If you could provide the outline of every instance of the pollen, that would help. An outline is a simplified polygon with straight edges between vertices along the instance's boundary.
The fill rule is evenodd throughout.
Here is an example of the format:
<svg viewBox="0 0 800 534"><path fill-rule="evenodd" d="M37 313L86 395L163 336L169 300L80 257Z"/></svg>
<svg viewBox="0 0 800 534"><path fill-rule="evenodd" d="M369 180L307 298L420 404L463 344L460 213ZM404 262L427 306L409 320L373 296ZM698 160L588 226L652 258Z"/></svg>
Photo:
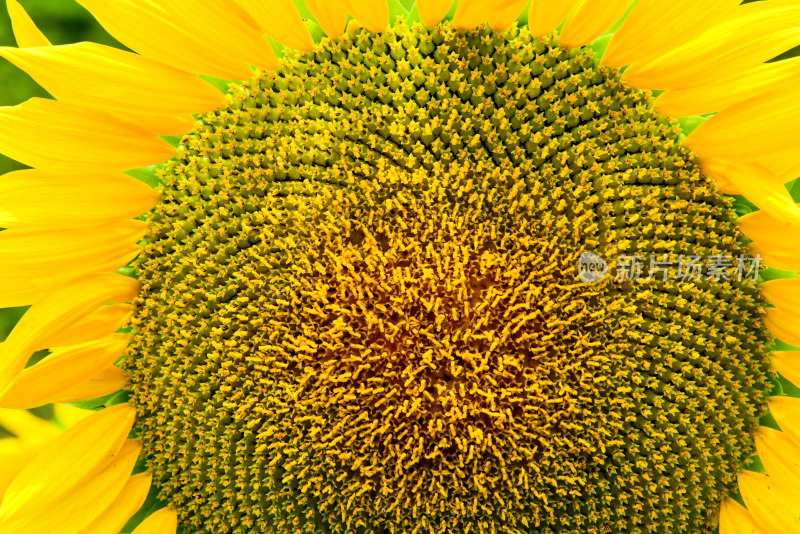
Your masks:
<svg viewBox="0 0 800 534"><path fill-rule="evenodd" d="M644 280L580 282L577 268L583 251L611 261L621 255L740 256L748 251L729 202L700 171L674 123L652 110L651 94L623 86L617 70L598 66L588 50L560 48L552 38L535 38L525 29L456 31L448 23L431 30L399 24L379 35L353 26L338 40L324 39L313 52L287 55L279 68L231 89L226 107L206 115L162 173L162 200L150 217L151 229L137 267L143 287L135 306L133 340L124 361L145 459L161 498L175 507L186 531L201 534L490 534L638 532L712 533L720 501L736 487L735 473L753 457L752 436L770 387L767 348L771 340L759 322L764 305L751 279L681 280L657 276Z"/></svg>

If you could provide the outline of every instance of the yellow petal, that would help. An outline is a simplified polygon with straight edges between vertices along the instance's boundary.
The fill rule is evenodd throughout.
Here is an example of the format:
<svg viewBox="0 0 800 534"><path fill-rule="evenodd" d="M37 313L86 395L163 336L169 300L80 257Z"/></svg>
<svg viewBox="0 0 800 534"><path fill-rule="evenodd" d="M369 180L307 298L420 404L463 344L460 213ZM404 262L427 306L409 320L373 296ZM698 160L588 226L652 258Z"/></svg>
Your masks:
<svg viewBox="0 0 800 534"><path fill-rule="evenodd" d="M4 57L23 70L56 99L106 111L111 113L171 116L207 112L225 104L225 96L199 77L136 54L95 43L83 42L74 44L41 48L24 48L0 47L0 56Z"/></svg>
<svg viewBox="0 0 800 534"><path fill-rule="evenodd" d="M13 434L23 443L28 446L36 448L40 448L47 444L61 434L60 430L51 422L36 416L29 412L24 410L0 409L0 424L4 429Z"/></svg>
<svg viewBox="0 0 800 534"><path fill-rule="evenodd" d="M49 46L51 43L39 29L21 5L15 0L7 0L7 7L14 35L19 47L32 47Z"/></svg>
<svg viewBox="0 0 800 534"><path fill-rule="evenodd" d="M782 179L785 183L800 177L800 143L786 151L763 159L762 164L777 176Z"/></svg>
<svg viewBox="0 0 800 534"><path fill-rule="evenodd" d="M800 532L800 501L796 500L793 490L789 492L767 476L747 471L743 471L738 474L739 489L748 510L752 515L755 521L762 529L771 534Z"/></svg>
<svg viewBox="0 0 800 534"><path fill-rule="evenodd" d="M720 512L719 534L768 534L761 530L752 515L742 506L737 502L727 496L723 501Z"/></svg>
<svg viewBox="0 0 800 534"><path fill-rule="evenodd" d="M14 307L27 306L68 285L77 278L85 275L86 270L75 266L71 266L64 273L54 272L49 276L42 278L25 277L23 273L17 273L14 277L8 276L0 277L0 307ZM120 262L115 261L106 269L99 269L104 272L109 272L118 268L113 266L117 264L126 265L138 255L140 249L136 248L129 255ZM50 346L64 346L102 337L100 334L90 338L82 337L83 341L70 341L54 344ZM60 333L55 333L54 337L62 335ZM71 326L67 331L73 331Z"/></svg>
<svg viewBox="0 0 800 534"><path fill-rule="evenodd" d="M559 40L561 46L572 48L578 47L588 44L608 31L619 19L623 17L630 6L632 0L584 0L570 16L562 29Z"/></svg>
<svg viewBox="0 0 800 534"><path fill-rule="evenodd" d="M789 381L796 385L800 384L800 352L790 351L777 351L772 353L771 362L776 371Z"/></svg>
<svg viewBox="0 0 800 534"><path fill-rule="evenodd" d="M159 163L172 158L177 151L164 141L148 133L135 125L89 108L47 99L34 98L18 106L0 108L0 152L27 165L45 170L60 172L83 172L92 173L129 170Z"/></svg>
<svg viewBox="0 0 800 534"><path fill-rule="evenodd" d="M491 23L493 28L502 29L511 24L522 11L528 1L512 0L459 0L453 21L455 27L461 29L469 29L481 26L487 22ZM512 16L513 12L517 14Z"/></svg>
<svg viewBox="0 0 800 534"><path fill-rule="evenodd" d="M172 508L165 508L159 510L152 514L146 519L134 530L132 534L175 534L177 527L177 514Z"/></svg>
<svg viewBox="0 0 800 534"><path fill-rule="evenodd" d="M42 343L50 336L72 325L102 305L109 302L125 302L134 297L139 286L135 280L117 275L94 275L75 280L67 286L37 302L25 313L4 343L0 344L0 395L18 377L33 352L43 348Z"/></svg>
<svg viewBox="0 0 800 534"><path fill-rule="evenodd" d="M771 304L780 309L786 309L790 310L795 307L800 309L800 278L794 278L790 279L777 279L768 281L763 283L759 286L762 294L768 299Z"/></svg>
<svg viewBox="0 0 800 534"><path fill-rule="evenodd" d="M111 337L71 347L54 350L52 354L34 365L26 368L15 381L0 397L0 406L7 408L29 409L52 403L73 401L78 399L63 399L64 393L79 387L96 377L106 369L111 367L124 351L128 344L128 336L116 335Z"/></svg>
<svg viewBox="0 0 800 534"><path fill-rule="evenodd" d="M66 403L94 399L115 393L128 387L128 376L126 372L120 368L111 366L106 368L97 375L93 376L90 380L63 391L51 401L58 403Z"/></svg>
<svg viewBox="0 0 800 534"><path fill-rule="evenodd" d="M800 487L800 447L796 444L783 432L766 427L760 427L755 436L755 441L759 457L766 470L768 476L787 489Z"/></svg>
<svg viewBox="0 0 800 534"><path fill-rule="evenodd" d="M712 28L691 41L655 60L631 65L623 74L623 81L635 87L653 89L682 89L705 84L717 79L745 71L776 56L800 43L800 5L792 2L770 2L749 3L738 7L735 12L735 16Z"/></svg>
<svg viewBox="0 0 800 534"><path fill-rule="evenodd" d="M745 215L737 220L740 229L748 238L752 240L751 249L754 253L761 255L766 265L783 270L800 270L800 241L796 238L800 231L800 227L785 222L770 215L764 211L758 211Z"/></svg>
<svg viewBox="0 0 800 534"><path fill-rule="evenodd" d="M77 345L107 337L127 324L132 312L132 306L128 304L113 304L101 307L81 319L72 325L58 332L48 332L42 343L43 348Z"/></svg>
<svg viewBox="0 0 800 534"><path fill-rule="evenodd" d="M277 41L296 50L307 51L313 50L314 42L297 8L292 0L237 0L240 5L250 14L268 36Z"/></svg>
<svg viewBox="0 0 800 534"><path fill-rule="evenodd" d="M766 315L764 319L764 324L771 333L780 340L791 345L800 347L800 313L794 310L790 310L770 308L766 310Z"/></svg>
<svg viewBox="0 0 800 534"><path fill-rule="evenodd" d="M513 3L507 7L491 12L488 19L489 26L494 30L499 32L511 26L518 18L524 9L527 7L530 0L522 0Z"/></svg>
<svg viewBox="0 0 800 534"><path fill-rule="evenodd" d="M718 22L729 16L741 0L707 0L703 1L691 0L638 0L622 25L614 34L602 58L602 64L611 67L620 67L636 62L646 62L664 54L696 37Z"/></svg>
<svg viewBox="0 0 800 534"><path fill-rule="evenodd" d="M128 220L107 228L81 228L68 231L50 228L44 229L38 227L9 229L0 233L0 262L4 274L8 279L46 277L55 272L62 274L69 272L76 274L94 271L115 270L124 266L124 260L137 250L136 242L142 238L147 230L147 225L144 221Z"/></svg>
<svg viewBox="0 0 800 534"><path fill-rule="evenodd" d="M723 160L703 160L701 163L703 174L708 177L714 180L718 189L725 194L734 195L740 195L741 193L737 186L730 181L726 176L732 165L731 163Z"/></svg>
<svg viewBox="0 0 800 534"><path fill-rule="evenodd" d="M6 173L0 179L0 227L9 228L20 226L45 226L62 228L109 225L138 216L152 209L158 199L158 193L145 184L124 174L90 175L85 174L73 175L54 174L32 169Z"/></svg>
<svg viewBox="0 0 800 534"><path fill-rule="evenodd" d="M151 486L152 476L148 473L142 473L131 477L126 484L113 504L99 517L88 526L78 534L118 534L128 521L139 509L144 504Z"/></svg>
<svg viewBox="0 0 800 534"><path fill-rule="evenodd" d="M0 440L0 500L8 486L24 467L28 463L33 459L39 450L24 445L21 440L14 438L4 438Z"/></svg>
<svg viewBox="0 0 800 534"><path fill-rule="evenodd" d="M350 12L357 21L367 30L378 33L384 31L389 24L389 8L386 0L346 0Z"/></svg>
<svg viewBox="0 0 800 534"><path fill-rule="evenodd" d="M735 73L703 85L677 90L668 90L659 95L654 104L655 108L663 114L676 117L699 115L717 112L735 104L751 98L768 90L790 90L800 76L800 58L794 58L776 62L759 65L745 73Z"/></svg>
<svg viewBox="0 0 800 534"><path fill-rule="evenodd" d="M328 36L332 38L340 36L344 32L348 17L348 11L344 0L305 0L306 5L322 29Z"/></svg>
<svg viewBox="0 0 800 534"><path fill-rule="evenodd" d="M438 23L442 21L449 11L453 3L453 0L418 0L416 5L422 21L425 26L429 28L435 27Z"/></svg>
<svg viewBox="0 0 800 534"><path fill-rule="evenodd" d="M772 280L765 282L760 285L761 292L774 307L767 309L764 322L767 327L778 339L795 346L800 346L800 279L784 279Z"/></svg>
<svg viewBox="0 0 800 534"><path fill-rule="evenodd" d="M61 429L51 422L35 416L29 412L22 410L8 410L0 409L0 425L16 437L0 439L0 500L8 487L13 480L22 470L44 447L61 434Z"/></svg>
<svg viewBox="0 0 800 534"><path fill-rule="evenodd" d="M533 0L529 9L529 24L531 32L537 36L541 36L549 34L555 31L578 3L578 0Z"/></svg>
<svg viewBox="0 0 800 534"><path fill-rule="evenodd" d="M738 191L761 209L774 218L787 224L800 225L800 207L795 203L786 187L781 180L761 165L749 163L734 164L723 160L717 160L712 156L706 158L701 154L701 168L707 176L722 174ZM691 135L686 141L688 146ZM707 122L702 124L699 128L704 127Z"/></svg>
<svg viewBox="0 0 800 534"><path fill-rule="evenodd" d="M113 116L134 124L143 130L151 134L158 136L179 136L193 131L198 124L196 119L190 115L171 116L161 115L146 115L127 113L114 113Z"/></svg>
<svg viewBox="0 0 800 534"><path fill-rule="evenodd" d="M100 469L89 476L67 494L63 495L55 502L42 502L38 505L21 509L14 514L6 515L0 514L0 527L5 532L24 532L28 534L51 534L55 532L62 534L76 534L100 517L118 498L129 479L141 450L141 445L134 441L129 441ZM41 512L43 506L47 506L47 514Z"/></svg>
<svg viewBox="0 0 800 534"><path fill-rule="evenodd" d="M54 419L62 428L67 429L71 427L95 413L94 411L65 404L56 404L54 407Z"/></svg>
<svg viewBox="0 0 800 534"><path fill-rule="evenodd" d="M89 477L104 466L121 450L134 421L135 411L128 404L120 404L100 411L69 429L46 447L20 474L7 489L0 511L0 526L27 508L39 508L59 500L74 490Z"/></svg>
<svg viewBox="0 0 800 534"><path fill-rule="evenodd" d="M188 72L209 75L224 79L237 80L249 79L253 74L247 64L270 69L277 67L277 59L268 42L252 19L234 0L193 0L190 9L184 0L151 0L144 2L133 0L77 0L80 4L90 11L109 33L131 49L143 55Z"/></svg>
<svg viewBox="0 0 800 534"><path fill-rule="evenodd" d="M800 399L786 396L774 396L769 398L769 408L770 412L782 430L793 440L795 444L800 445Z"/></svg>

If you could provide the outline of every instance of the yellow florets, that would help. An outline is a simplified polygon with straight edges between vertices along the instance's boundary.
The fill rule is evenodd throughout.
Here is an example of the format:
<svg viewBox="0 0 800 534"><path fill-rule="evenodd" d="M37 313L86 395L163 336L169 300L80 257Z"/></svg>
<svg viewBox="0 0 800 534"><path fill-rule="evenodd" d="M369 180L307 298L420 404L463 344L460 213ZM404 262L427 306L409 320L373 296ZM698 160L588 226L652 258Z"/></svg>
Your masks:
<svg viewBox="0 0 800 534"><path fill-rule="evenodd" d="M597 67L588 52L570 51L522 30L457 32L447 25L431 30L400 25L381 35L354 29L339 41L324 40L315 52L289 57L278 71L231 90L229 106L203 118L203 127L183 140L182 154L166 168L164 190L138 271L143 284L134 319L136 333L126 360L145 454L162 498L175 504L187 533L352 533L711 532L719 501L735 484L735 474L752 453L750 434L764 407L768 372L759 300L753 282L652 280L646 284L578 281L578 257L587 249L609 259L621 254L740 254L745 247L729 208L680 144L676 127L651 109L649 95L623 87L615 71Z"/></svg>

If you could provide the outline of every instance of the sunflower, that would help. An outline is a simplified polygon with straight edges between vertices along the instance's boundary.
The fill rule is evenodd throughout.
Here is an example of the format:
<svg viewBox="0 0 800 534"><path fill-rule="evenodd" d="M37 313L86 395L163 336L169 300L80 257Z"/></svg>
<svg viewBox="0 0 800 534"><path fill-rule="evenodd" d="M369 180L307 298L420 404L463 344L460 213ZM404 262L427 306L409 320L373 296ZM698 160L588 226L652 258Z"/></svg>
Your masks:
<svg viewBox="0 0 800 534"><path fill-rule="evenodd" d="M800 209L784 185L800 173L799 59L774 60L800 42L800 1L642 0L304 0L77 0L129 51L87 42L54 47L15 0L7 1L18 46L0 52L54 96L0 109L0 151L30 167L0 178L0 307L31 306L0 348L0 407L17 410L74 402L95 410L43 448L10 482L0 508L0 532L11 534L225 533L506 533L557 532L800 533L800 400L784 393L800 383L800 279ZM578 267L587 254L622 272L623 258L642 258L641 276L579 280ZM706 262L708 277L671 276L662 265Z"/></svg>

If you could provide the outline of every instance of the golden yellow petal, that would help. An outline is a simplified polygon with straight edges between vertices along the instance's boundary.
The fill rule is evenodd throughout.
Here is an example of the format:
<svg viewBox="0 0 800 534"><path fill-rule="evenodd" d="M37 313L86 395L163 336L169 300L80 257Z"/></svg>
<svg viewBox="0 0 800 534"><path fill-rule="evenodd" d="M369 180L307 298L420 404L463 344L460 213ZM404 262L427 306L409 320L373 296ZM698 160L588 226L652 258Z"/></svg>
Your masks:
<svg viewBox="0 0 800 534"><path fill-rule="evenodd" d="M267 35L277 41L296 50L307 51L313 50L314 42L297 8L292 0L237 0L240 5L249 13Z"/></svg>
<svg viewBox="0 0 800 534"><path fill-rule="evenodd" d="M113 504L107 508L103 514L77 534L118 534L127 522L139 509L144 504L151 486L152 476L148 472L132 476L128 481Z"/></svg>
<svg viewBox="0 0 800 534"><path fill-rule="evenodd" d="M18 273L14 276L6 276L0 277L0 307L12 307L27 306L68 285L75 279L85 275L86 270L76 266L66 266L63 272L53 272L50 276L37 278L25 277L23 273ZM140 247L132 247L131 253L126 257L122 257L120 261L110 261L108 267L97 271L108 272L117 269L120 265L126 265L135 259L140 252ZM51 346L61 346L78 343L78 341L56 343ZM96 336L85 340L95 339L103 336Z"/></svg>
<svg viewBox="0 0 800 534"><path fill-rule="evenodd" d="M646 62L658 57L696 37L718 22L728 17L741 0L707 0L703 1L691 0L638 0L622 25L614 34L602 58L602 64L611 67L620 67L636 62Z"/></svg>
<svg viewBox="0 0 800 534"><path fill-rule="evenodd" d="M784 533L800 533L800 503L792 491L784 488L767 476L747 471L741 471L738 476L739 489L748 510L756 522L762 529L771 534Z"/></svg>
<svg viewBox="0 0 800 534"><path fill-rule="evenodd" d="M618 20L624 16L631 4L631 0L584 0L568 18L560 34L559 42L562 46L572 48L578 47L588 44L608 31Z"/></svg>
<svg viewBox="0 0 800 534"><path fill-rule="evenodd" d="M513 0L459 0L453 21L455 27L461 29L468 29L478 27L488 23L495 29L503 29L512 23L522 11L529 1Z"/></svg>
<svg viewBox="0 0 800 534"><path fill-rule="evenodd" d="M56 349L49 356L32 366L25 368L14 382L0 397L0 407L8 408L29 409L52 403L69 402L79 399L64 399L64 393L76 389L96 377L106 369L112 367L115 361L121 356L128 344L127 336L115 335L110 337L71 347ZM98 397L96 395L79 400Z"/></svg>
<svg viewBox="0 0 800 534"><path fill-rule="evenodd" d="M733 499L726 497L721 505L719 527L719 534L768 534L759 528L755 520L750 513L746 509Z"/></svg>
<svg viewBox="0 0 800 534"><path fill-rule="evenodd" d="M116 454L112 455L103 467L90 475L68 493L63 495L55 501L45 501L36 506L22 508L14 514L7 515L0 512L0 527L5 532L24 532L28 534L51 534L55 532L62 534L76 534L99 518L118 498L129 479L141 450L141 445L134 441L128 441ZM43 506L47 506L47 513L42 513Z"/></svg>
<svg viewBox="0 0 800 534"><path fill-rule="evenodd" d="M720 172L733 187L757 206L776 219L791 225L800 225L800 207L794 201L782 180L777 177L761 165L750 163L735 164L710 157L701 156L701 168L708 177Z"/></svg>
<svg viewBox="0 0 800 534"><path fill-rule="evenodd" d="M687 137L685 145L702 157L730 159L734 161L762 161L781 156L786 153L794 154L797 150L797 139L800 139L800 109L796 104L800 96L800 85L794 84L791 89L775 87L755 97L730 106L702 124Z"/></svg>
<svg viewBox="0 0 800 534"><path fill-rule="evenodd" d="M765 91L790 90L797 82L800 72L800 58L793 58L777 62L762 64L744 73L737 72L703 85L677 90L668 90L659 95L654 104L655 108L663 114L676 117L699 115L717 112L737 103L750 99Z"/></svg>
<svg viewBox="0 0 800 534"><path fill-rule="evenodd" d="M76 274L118 269L125 265L124 260L129 257L131 251L137 250L137 243L147 231L147 222L134 220L127 220L105 228L78 228L67 231L55 228L26 227L9 229L0 233L0 264L7 279L16 279L27 276L29 280L38 277L46 278L52 273L65 274L69 272Z"/></svg>
<svg viewBox="0 0 800 534"><path fill-rule="evenodd" d="M36 82L58 100L125 115L156 115L171 116L206 112L221 106L225 103L225 96L199 77L136 54L95 43L83 42L74 44L41 48L24 48L0 47L0 56L7 59L30 75Z"/></svg>
<svg viewBox="0 0 800 534"><path fill-rule="evenodd" d="M800 346L800 313L790 310L770 308L766 310L766 315L764 319L764 324L771 333L780 340L785 342L793 346Z"/></svg>
<svg viewBox="0 0 800 534"><path fill-rule="evenodd" d="M21 226L44 226L60 228L71 228L92 226L99 227L110 225L148 212L158 200L158 193L140 181L123 174L89 175L85 174L71 175L57 174L31 169L8 173L0 177L0 227L9 228Z"/></svg>
<svg viewBox="0 0 800 534"><path fill-rule="evenodd" d="M760 427L755 436L755 441L759 457L769 477L787 489L800 488L800 447L796 444L783 432L766 427Z"/></svg>
<svg viewBox="0 0 800 534"><path fill-rule="evenodd" d="M770 412L782 430L793 440L796 445L800 445L800 399L786 396L774 396L769 398L769 408Z"/></svg>
<svg viewBox="0 0 800 534"><path fill-rule="evenodd" d="M36 47L49 46L51 43L39 29L24 9L17 0L7 0L7 7L12 26L13 33L19 47Z"/></svg>
<svg viewBox="0 0 800 534"><path fill-rule="evenodd" d="M0 152L27 165L44 170L69 173L82 172L93 173L123 171L156 164L172 158L176 152L170 145L135 125L86 107L40 98L34 98L18 106L0 108Z"/></svg>
<svg viewBox="0 0 800 534"><path fill-rule="evenodd" d="M386 0L346 0L349 11L358 22L366 29L373 32L381 32L385 30L389 24L389 8Z"/></svg>
<svg viewBox="0 0 800 534"><path fill-rule="evenodd" d="M765 157L761 163L773 173L784 181L785 183L800 177L800 142L790 149L770 157Z"/></svg>
<svg viewBox="0 0 800 534"><path fill-rule="evenodd" d="M0 525L30 509L36 510L58 501L81 485L88 478L107 465L109 460L121 451L135 418L135 411L128 404L121 404L98 412L69 429L48 445L19 475L7 489L0 511Z"/></svg>
<svg viewBox="0 0 800 534"><path fill-rule="evenodd" d="M681 89L702 85L723 77L748 70L800 44L800 5L794 2L774 2L770 1L745 4L736 8L735 16L710 29L691 41L653 61L633 64L623 74L623 81L634 87L653 89Z"/></svg>
<svg viewBox="0 0 800 534"><path fill-rule="evenodd" d="M532 33L537 36L543 36L554 32L578 3L578 0L532 0L529 10L529 26Z"/></svg>
<svg viewBox="0 0 800 534"><path fill-rule="evenodd" d="M512 3L508 6L504 8L495 10L490 13L488 19L488 23L491 28L497 32L504 30L513 24L528 5L530 0L520 0Z"/></svg>
<svg viewBox="0 0 800 534"><path fill-rule="evenodd" d="M126 372L120 368L111 366L105 369L86 382L77 385L69 389L64 390L56 397L54 397L53 402L62 403L66 403L94 399L115 393L128 387L128 376Z"/></svg>
<svg viewBox="0 0 800 534"><path fill-rule="evenodd" d="M771 216L762 210L745 215L737 220L740 230L752 241L751 248L754 253L761 255L765 264L771 267L783 270L800 270L800 240L796 239L800 231L800 227L790 224Z"/></svg>
<svg viewBox="0 0 800 534"><path fill-rule="evenodd" d="M768 329L779 339L794 346L800 346L800 305L800 279L780 279L767 281L760 285L761 292L774 307L766 309L766 315L764 322Z"/></svg>
<svg viewBox="0 0 800 534"><path fill-rule="evenodd" d="M453 0L418 0L416 4L419 14L424 25L429 28L435 27L448 13L453 3Z"/></svg>
<svg viewBox="0 0 800 534"><path fill-rule="evenodd" d="M152 514L135 529L132 534L175 534L177 527L177 514L172 508L165 508L159 510Z"/></svg>
<svg viewBox="0 0 800 534"><path fill-rule="evenodd" d="M224 79L237 80L249 79L253 74L248 65L271 69L277 67L277 59L268 41L252 19L234 0L193 0L189 9L184 0L149 0L145 2L134 0L77 0L80 4L90 11L109 33L131 49L143 55L187 72L209 75Z"/></svg>
<svg viewBox="0 0 800 534"><path fill-rule="evenodd" d="M87 276L77 280L37 302L25 313L4 343L0 344L0 395L18 377L33 352L47 347L42 345L57 332L65 330L107 302L126 302L134 297L138 288L138 282L130 278L111 274Z"/></svg>
<svg viewBox="0 0 800 534"><path fill-rule="evenodd" d="M95 413L94 411L65 404L56 404L54 407L54 421L58 423L62 428L67 429L71 427Z"/></svg>
<svg viewBox="0 0 800 534"><path fill-rule="evenodd" d="M23 410L0 409L0 425L6 430L14 434L19 440L27 446L36 448L40 448L44 446L61 434L61 431L51 422L36 416L30 412Z"/></svg>
<svg viewBox="0 0 800 534"><path fill-rule="evenodd" d="M348 10L344 0L305 0L306 5L324 32L330 37L338 37L344 32L348 18Z"/></svg>
<svg viewBox="0 0 800 534"><path fill-rule="evenodd" d="M2 438L0 441L0 500L8 486L19 473L35 456L39 450L25 445L21 440L14 438Z"/></svg>
<svg viewBox="0 0 800 534"><path fill-rule="evenodd" d="M779 309L785 309L790 310L795 307L800 309L800 278L793 278L791 279L777 279L764 282L759 286L762 294L767 298L769 302Z"/></svg>
<svg viewBox="0 0 800 534"><path fill-rule="evenodd" d="M800 385L800 352L792 351L777 351L772 353L771 362L776 371L789 381L796 385Z"/></svg>
<svg viewBox="0 0 800 534"><path fill-rule="evenodd" d="M117 113L113 113L113 116L136 125L143 130L153 135L160 136L181 136L194 130L197 125L197 120L190 115L171 116L161 115L149 115Z"/></svg>
<svg viewBox="0 0 800 534"><path fill-rule="evenodd" d="M742 192L727 178L726 173L731 169L732 163L722 160L703 160L701 163L703 174L708 177L714 180L718 189L725 194L734 195L738 195Z"/></svg>
<svg viewBox="0 0 800 534"><path fill-rule="evenodd" d="M61 434L61 429L51 422L40 418L27 411L21 410L10 410L0 409L0 425L15 436L0 439L0 501L7 488L13 480L32 459L49 443Z"/></svg>
<svg viewBox="0 0 800 534"><path fill-rule="evenodd" d="M127 324L132 312L132 306L128 304L113 304L100 307L93 312L82 318L71 326L59 332L52 332L47 334L42 342L44 347L62 347L81 344L107 337Z"/></svg>

